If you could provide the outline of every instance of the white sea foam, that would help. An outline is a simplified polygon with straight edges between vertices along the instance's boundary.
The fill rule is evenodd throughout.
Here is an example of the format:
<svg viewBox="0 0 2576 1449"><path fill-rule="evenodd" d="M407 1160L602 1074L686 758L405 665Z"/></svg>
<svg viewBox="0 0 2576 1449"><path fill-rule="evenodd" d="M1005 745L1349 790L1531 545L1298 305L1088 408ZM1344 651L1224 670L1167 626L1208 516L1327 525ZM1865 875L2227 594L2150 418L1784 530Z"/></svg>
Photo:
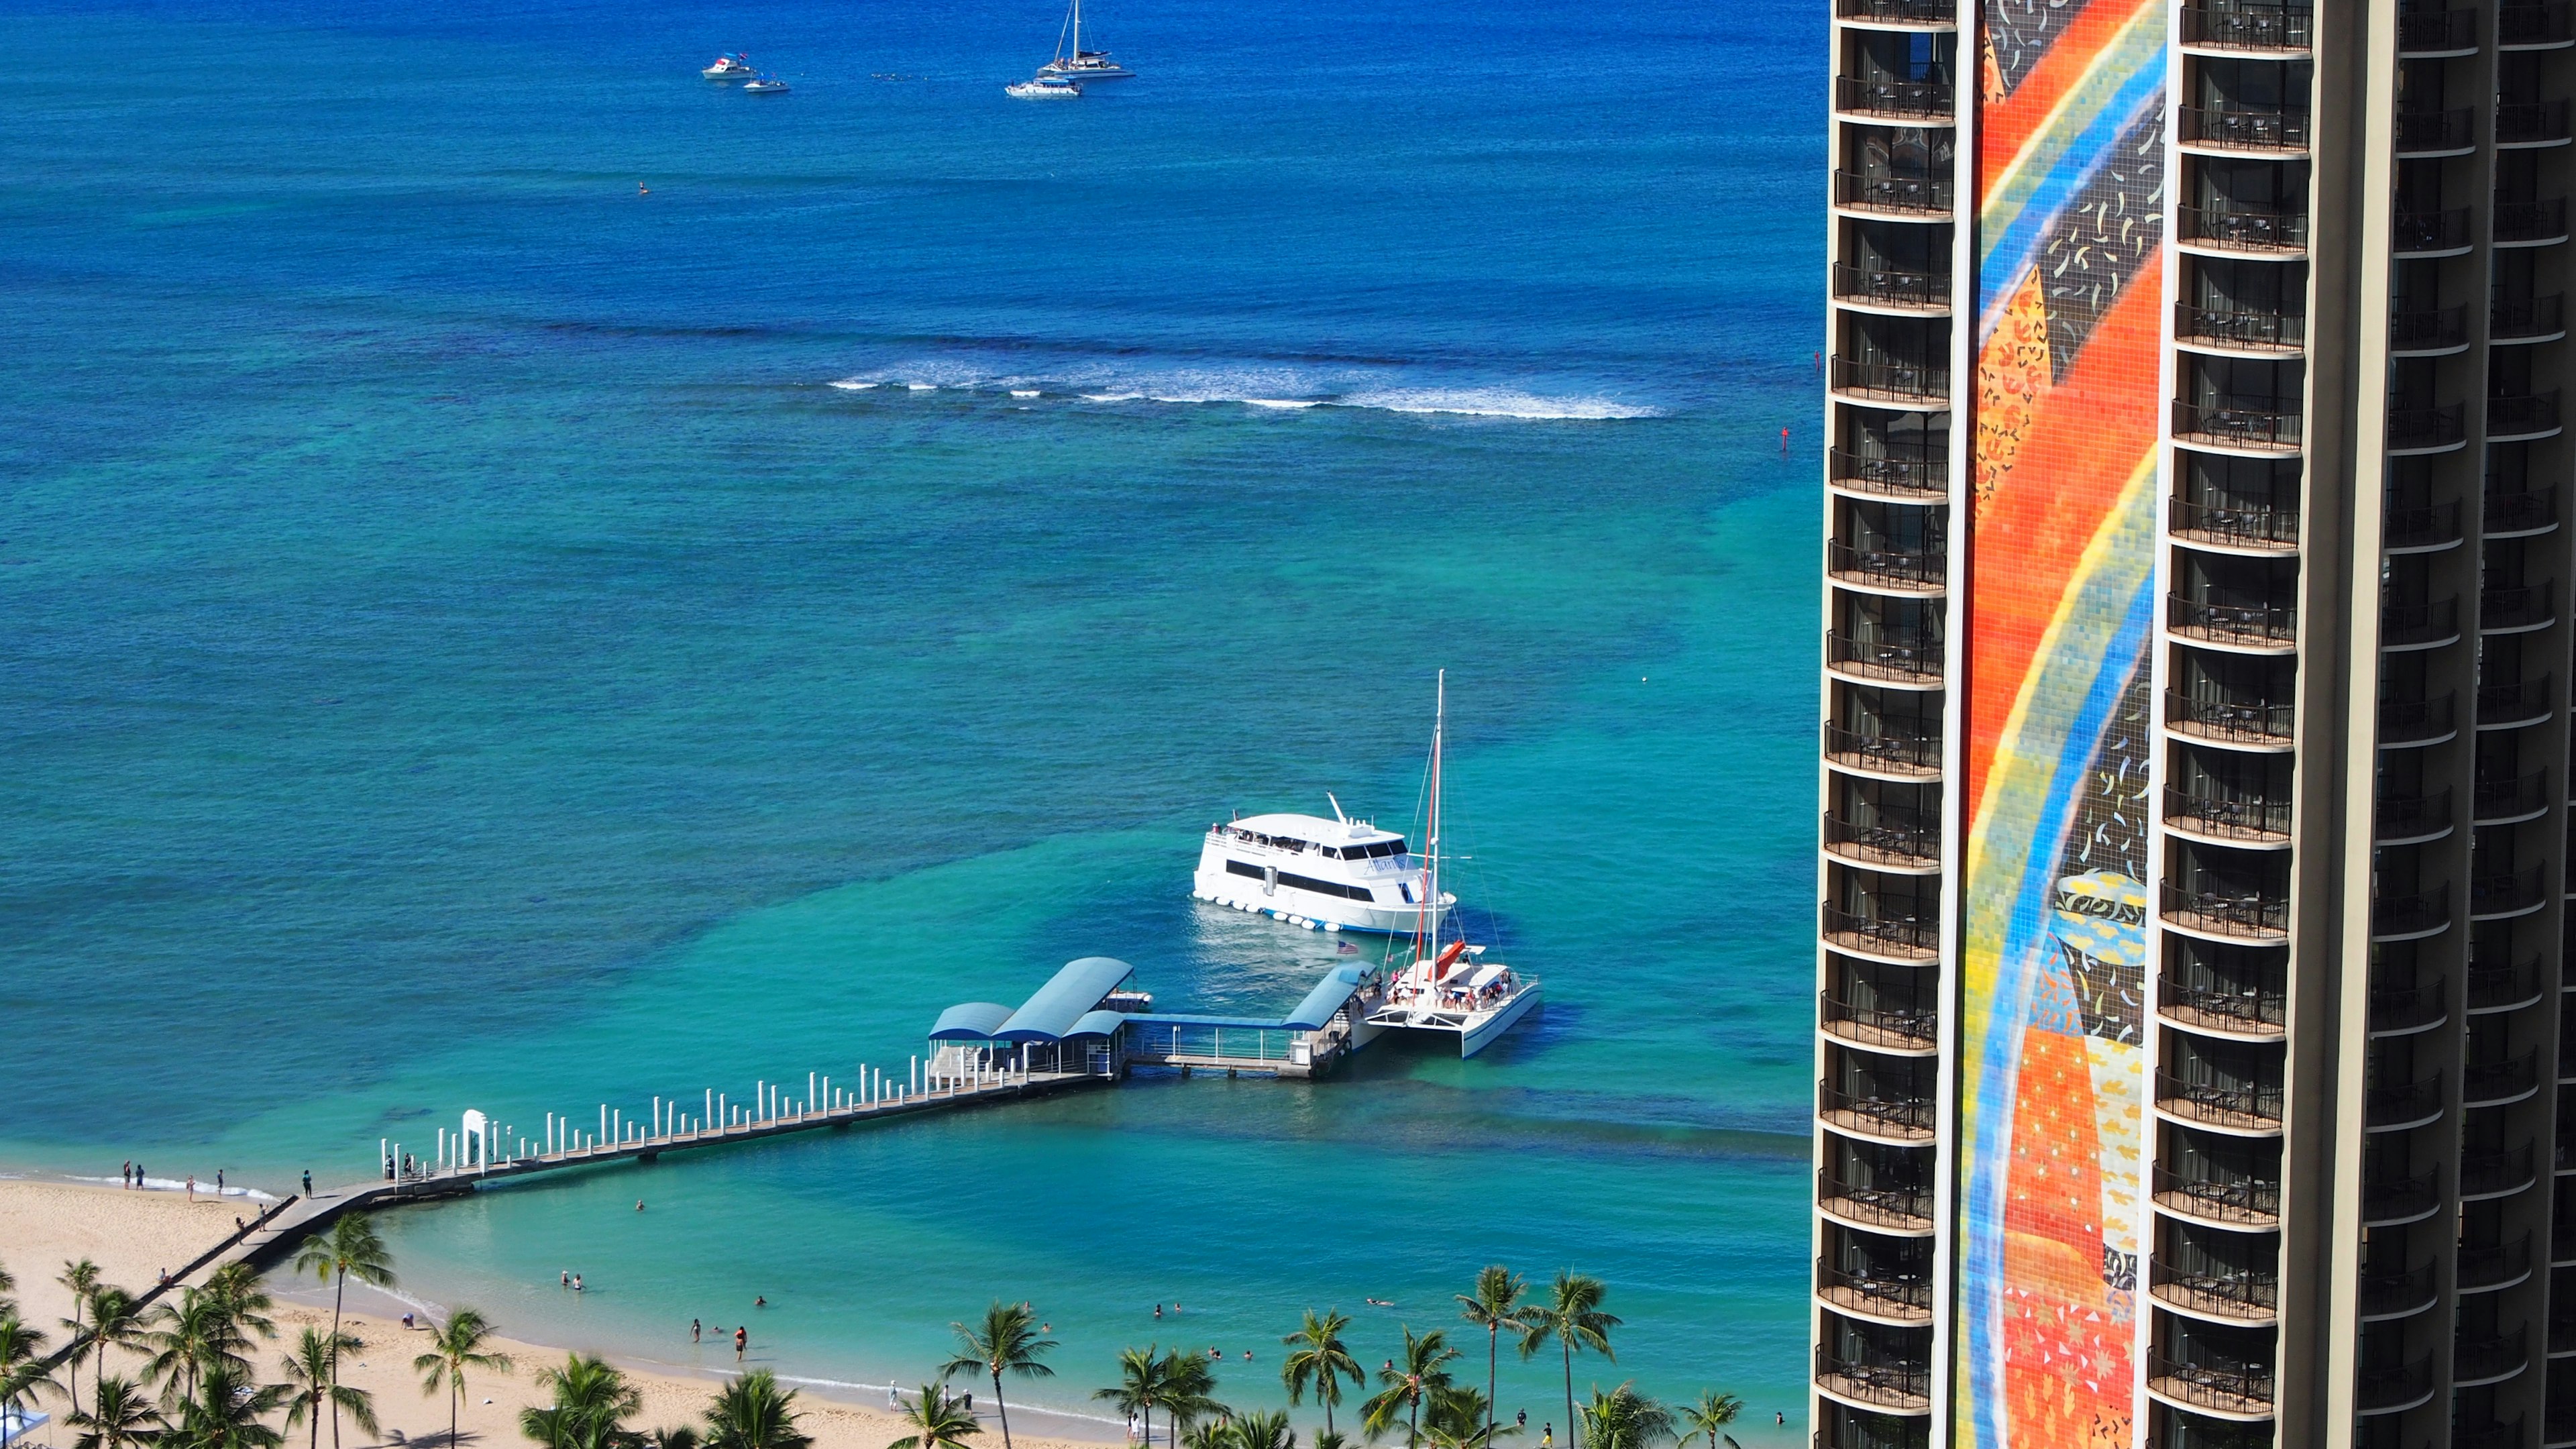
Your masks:
<svg viewBox="0 0 2576 1449"><path fill-rule="evenodd" d="M836 389L857 391L874 389L880 385L878 382L853 378L832 381L828 385Z"/></svg>
<svg viewBox="0 0 2576 1449"><path fill-rule="evenodd" d="M1531 420L1621 420L1662 416L1660 409L1596 397L1554 398L1504 389L1414 389L1357 393L1342 399L1343 405L1412 414L1447 414Z"/></svg>
<svg viewBox="0 0 2576 1449"><path fill-rule="evenodd" d="M916 392L937 390L940 384L928 382L909 382L904 385L907 390Z"/></svg>
<svg viewBox="0 0 2576 1449"><path fill-rule="evenodd" d="M1041 396L1041 389L1020 389L1016 388L1010 390L1010 395L1015 398L1034 398Z"/></svg>
<svg viewBox="0 0 2576 1449"><path fill-rule="evenodd" d="M999 369L978 369L961 359L930 358L833 382L833 387L855 390L879 386L920 392L948 389L1000 393L1024 400L1058 388L1094 404L1155 403L1174 406L1225 404L1275 411L1346 408L1396 413L1537 421L1612 421L1660 417L1663 408L1596 393L1560 393L1524 386L1437 386L1409 370L1381 365L1307 365L1245 364L1139 368L1125 363L1081 363L1037 376Z"/></svg>
<svg viewBox="0 0 2576 1449"><path fill-rule="evenodd" d="M1301 410L1323 405L1323 399L1285 399L1248 397L1241 400L1245 405L1257 408L1289 410Z"/></svg>
<svg viewBox="0 0 2576 1449"><path fill-rule="evenodd" d="M1141 395L1134 393L1086 393L1081 395L1084 401L1103 403L1114 403L1140 400Z"/></svg>
<svg viewBox="0 0 2576 1449"><path fill-rule="evenodd" d="M195 1190L199 1196L237 1198L261 1202L276 1202L278 1197L259 1190L235 1185L226 1185L219 1195L211 1181L198 1181ZM185 1192L188 1186L185 1179L146 1178L145 1189L154 1191ZM68 1178L72 1182L105 1184L104 1176L74 1176Z"/></svg>

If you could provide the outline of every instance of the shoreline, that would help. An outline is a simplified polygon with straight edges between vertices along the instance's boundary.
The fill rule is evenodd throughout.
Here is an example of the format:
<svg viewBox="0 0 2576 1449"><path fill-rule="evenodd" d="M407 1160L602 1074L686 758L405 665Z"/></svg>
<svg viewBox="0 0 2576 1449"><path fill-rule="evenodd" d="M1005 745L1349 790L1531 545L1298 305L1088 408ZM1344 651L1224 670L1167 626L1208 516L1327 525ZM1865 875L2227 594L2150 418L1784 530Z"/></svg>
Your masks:
<svg viewBox="0 0 2576 1449"><path fill-rule="evenodd" d="M731 1370L657 1360L595 1345L541 1343L496 1332L495 1348L515 1360L510 1372L471 1373L457 1413L457 1439L450 1445L446 1396L425 1396L410 1360L426 1348L426 1328L404 1329L400 1318L410 1311L425 1325L434 1306L428 1298L351 1283L341 1322L363 1344L344 1365L344 1383L372 1393L384 1433L371 1441L342 1424L343 1449L374 1449L436 1441L447 1449L526 1445L516 1423L519 1409L548 1402L534 1378L573 1351L596 1355L624 1370L644 1401L629 1427L648 1429L695 1423ZM233 1213L261 1201L234 1186L220 1199L204 1192L191 1204L181 1185L137 1191L68 1178L31 1175L0 1178L0 1262L16 1277L21 1319L47 1333L47 1351L61 1344L73 1301L54 1278L66 1261L88 1256L99 1264L103 1280L140 1292L154 1284L162 1270L185 1263L229 1232ZM779 1382L798 1392L799 1430L813 1437L815 1449L878 1449L910 1432L881 1402L887 1386L781 1372ZM265 1275L281 1337L258 1345L251 1356L264 1381L276 1379L277 1361L302 1327L330 1324L330 1290L277 1268ZM1013 1445L1036 1449L1092 1449L1125 1443L1121 1423L1012 1404ZM64 1421L67 1401L52 1393L39 1406L52 1419L24 1437L27 1444L64 1449L76 1435ZM998 1426L988 1408L978 1406L987 1439L999 1445ZM757 1346L744 1368L774 1367L761 1362ZM136 1365L119 1360L111 1370L131 1374ZM711 1329L708 1344L721 1353L720 1339ZM81 1373L84 1394L93 1373Z"/></svg>

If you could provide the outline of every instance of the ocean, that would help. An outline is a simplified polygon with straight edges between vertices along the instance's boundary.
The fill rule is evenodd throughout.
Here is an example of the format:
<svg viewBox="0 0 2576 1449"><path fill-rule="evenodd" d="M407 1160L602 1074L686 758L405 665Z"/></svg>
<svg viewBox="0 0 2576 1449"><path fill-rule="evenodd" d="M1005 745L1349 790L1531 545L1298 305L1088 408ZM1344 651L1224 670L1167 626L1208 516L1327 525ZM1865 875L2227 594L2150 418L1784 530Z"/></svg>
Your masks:
<svg viewBox="0 0 2576 1449"><path fill-rule="evenodd" d="M0 39L43 69L0 95L0 619L0 1008L11 1066L0 1168L112 1178L120 1160L268 1186L368 1176L380 1137L420 1146L472 1106L536 1135L543 1117L904 1062L946 1004L1023 996L1070 956L1118 955L1168 1004L1256 1011L1302 996L1333 943L1189 900L1199 833L1232 810L1349 808L1403 826L1417 809L1436 670L1450 681L1452 839L1479 930L1546 983L1546 1011L1472 1062L1378 1049L1326 1083L1183 1080L585 1174L386 1218L407 1286L425 1302L478 1304L510 1333L687 1364L686 1322L757 1319L759 1360L812 1381L917 1382L988 1299L1032 1299L1064 1345L1028 1401L1080 1413L1128 1343L1223 1348L1222 1397L1275 1405L1278 1340L1310 1305L1350 1311L1362 1359L1442 1324L1482 1263L1599 1274L1624 1325L1577 1382L1741 1393L1763 1425L1804 1403L1811 988L1821 6L1360 3L1336 7L1099 0L1085 32L1142 74L1066 105L1003 98L1055 42L1049 3L357 5L347 2L10 6ZM745 50L795 89L760 99L696 76L719 50ZM1559 1420L1556 1373L1505 1355L1502 1406Z"/></svg>

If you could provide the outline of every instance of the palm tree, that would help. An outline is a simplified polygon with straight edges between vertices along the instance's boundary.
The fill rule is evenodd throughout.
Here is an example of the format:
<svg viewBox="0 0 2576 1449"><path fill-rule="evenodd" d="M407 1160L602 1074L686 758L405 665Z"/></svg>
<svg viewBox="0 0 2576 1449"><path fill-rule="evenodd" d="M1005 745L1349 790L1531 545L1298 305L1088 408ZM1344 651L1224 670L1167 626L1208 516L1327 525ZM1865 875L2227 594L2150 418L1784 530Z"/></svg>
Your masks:
<svg viewBox="0 0 2576 1449"><path fill-rule="evenodd" d="M197 1382L197 1395L185 1404L177 1436L187 1449L279 1449L284 1435L265 1420L283 1406L290 1391L285 1385L259 1385L246 1369L229 1360L207 1362Z"/></svg>
<svg viewBox="0 0 2576 1449"><path fill-rule="evenodd" d="M74 1449L144 1449L158 1442L167 1429L166 1422L151 1402L140 1385L119 1375L101 1374L94 1380L92 1406L87 1413L75 1411L66 1422L80 1431Z"/></svg>
<svg viewBox="0 0 2576 1449"><path fill-rule="evenodd" d="M1606 1396L1595 1387L1590 1401L1585 1407L1581 1443L1583 1449L1648 1449L1673 1435L1673 1414L1654 1399L1637 1394L1631 1383L1623 1383Z"/></svg>
<svg viewBox="0 0 2576 1449"><path fill-rule="evenodd" d="M1526 1280L1498 1264L1481 1269L1472 1293L1455 1295L1462 1306L1462 1317L1472 1325L1486 1327L1489 1335L1489 1366L1485 1436L1489 1442L1493 1436L1493 1405L1497 1384L1499 1333L1506 1329L1525 1335L1529 1325L1520 1317L1521 1301L1526 1289Z"/></svg>
<svg viewBox="0 0 2576 1449"><path fill-rule="evenodd" d="M1216 1379L1209 1360L1175 1349L1165 1355L1164 1362L1168 1383L1165 1405L1172 1443L1178 1448L1183 1428L1212 1415L1222 1417L1228 1411L1215 1397Z"/></svg>
<svg viewBox="0 0 2576 1449"><path fill-rule="evenodd" d="M237 1261L218 1268L208 1278L205 1290L216 1303L234 1338L246 1346L252 1335L264 1339L276 1339L278 1331L275 1322L266 1316L274 1301L261 1287L258 1272L247 1263Z"/></svg>
<svg viewBox="0 0 2576 1449"><path fill-rule="evenodd" d="M901 1418L915 1433L890 1443L886 1449L963 1449L970 1437L980 1433L980 1423L973 1415L948 1396L944 1383L922 1384L916 1400L906 1406Z"/></svg>
<svg viewBox="0 0 2576 1449"><path fill-rule="evenodd" d="M1546 1304L1526 1306L1519 1315L1524 1325L1519 1350L1525 1360L1552 1337L1560 1343L1563 1358L1566 1419L1570 1438L1577 1432L1571 1383L1571 1360L1574 1353L1588 1347L1616 1363L1608 1338L1609 1330L1620 1326L1621 1320L1600 1309L1607 1290L1599 1279L1562 1270L1554 1276Z"/></svg>
<svg viewBox="0 0 2576 1449"><path fill-rule="evenodd" d="M710 1432L704 1442L708 1449L808 1449L812 1438L796 1432L797 1413L792 1406L798 1391L781 1391L771 1370L758 1368L721 1388L706 1413Z"/></svg>
<svg viewBox="0 0 2576 1449"><path fill-rule="evenodd" d="M1311 1449L1349 1449L1348 1442L1345 1436L1329 1428L1314 1435L1311 1441Z"/></svg>
<svg viewBox="0 0 2576 1449"><path fill-rule="evenodd" d="M684 1425L651 1430L639 1435L642 1449L701 1449L702 1442L694 1428Z"/></svg>
<svg viewBox="0 0 2576 1449"><path fill-rule="evenodd" d="M1145 1427L1148 1444L1151 1440L1151 1417L1156 1408L1166 1402L1170 1389L1171 1361L1157 1357L1154 1345L1141 1350L1131 1346L1121 1351L1119 1359L1120 1381L1116 1386L1096 1390L1092 1396L1095 1400L1113 1403L1132 1421L1141 1420Z"/></svg>
<svg viewBox="0 0 2576 1449"><path fill-rule="evenodd" d="M1293 1404L1300 1404L1309 1385L1325 1410L1327 1433L1333 1429L1333 1409L1342 1399L1341 1379L1347 1377L1355 1388L1366 1382L1366 1372L1348 1350L1341 1335L1351 1321L1334 1309L1320 1316L1307 1309L1301 1329L1281 1340L1292 1349L1283 1360L1282 1379Z"/></svg>
<svg viewBox="0 0 2576 1449"><path fill-rule="evenodd" d="M1437 1389L1432 1392L1423 1413L1422 1436L1429 1449L1486 1449L1495 1431L1491 1418L1491 1404L1485 1394L1470 1385Z"/></svg>
<svg viewBox="0 0 2576 1449"><path fill-rule="evenodd" d="M550 1449L621 1449L632 1439L622 1420L640 1409L641 1397L622 1372L597 1358L571 1353L562 1368L542 1370L537 1385L553 1394L548 1406L523 1409L520 1418L522 1433Z"/></svg>
<svg viewBox="0 0 2576 1449"><path fill-rule="evenodd" d="M989 1374L1005 1442L1004 1449L1012 1448L1001 1378L1006 1371L1023 1377L1052 1377L1052 1370L1039 1360L1058 1345L1055 1340L1040 1338L1032 1310L1026 1303L1005 1306L998 1298L989 1307L981 1325L973 1328L963 1323L952 1323L958 1342L958 1354L942 1368L942 1380L967 1371Z"/></svg>
<svg viewBox="0 0 2576 1449"><path fill-rule="evenodd" d="M1230 1434L1232 1449L1296 1449L1296 1441L1286 1411L1250 1411L1237 1416L1231 1425Z"/></svg>
<svg viewBox="0 0 2576 1449"><path fill-rule="evenodd" d="M1680 1437L1684 1446L1692 1438L1704 1434L1708 1437L1709 1449L1717 1449L1722 1428L1736 1420L1745 1402L1733 1394L1722 1394L1710 1389L1703 1389L1697 1400L1680 1411L1681 1420L1685 1427ZM1729 1445L1735 1444L1731 1435L1723 1435Z"/></svg>
<svg viewBox="0 0 2576 1449"><path fill-rule="evenodd" d="M478 1311L462 1307L452 1310L445 1324L433 1331L429 1350L414 1357L413 1368L425 1374L423 1393L435 1393L446 1386L451 1406L451 1447L458 1441L458 1400L464 1388L466 1368L506 1371L514 1367L508 1355L487 1349L492 1327Z"/></svg>
<svg viewBox="0 0 2576 1449"><path fill-rule="evenodd" d="M379 1431L369 1391L335 1384L333 1369L338 1352L360 1347L355 1337L344 1336L336 1346L322 1329L309 1325L302 1330L294 1348L280 1360L279 1370L292 1400L287 1409L285 1427L308 1426L308 1444L318 1444L318 1430L326 1408L346 1411L362 1430L372 1435Z"/></svg>
<svg viewBox="0 0 2576 1449"><path fill-rule="evenodd" d="M1434 1329L1417 1336L1408 1326L1403 1329L1404 1347L1395 1360L1379 1372L1378 1381L1383 1387L1363 1405L1364 1428L1372 1437L1390 1428L1399 1410L1406 1416L1409 1449L1418 1449L1420 1412L1425 1400L1437 1392L1454 1386L1447 1364L1459 1356L1459 1351L1447 1344L1445 1330Z"/></svg>
<svg viewBox="0 0 2576 1449"><path fill-rule="evenodd" d="M0 1409L12 1408L23 1399L30 1398L37 1389L55 1387L44 1362L40 1358L46 1335L23 1324L13 1312L0 1316Z"/></svg>
<svg viewBox="0 0 2576 1449"><path fill-rule="evenodd" d="M71 1294L74 1306L74 1316L60 1322L70 1333L70 1349L66 1362L69 1377L68 1394L71 1412L76 1417L81 1409L77 1391L77 1372L82 1359L91 1351L84 1335L84 1317L89 1295L98 1285L100 1270L93 1260L83 1258L76 1261L67 1261L56 1282ZM0 1277L5 1277L5 1270L0 1270Z"/></svg>
<svg viewBox="0 0 2576 1449"><path fill-rule="evenodd" d="M333 1345L332 1382L336 1387L339 1346L343 1338L341 1322L346 1283L352 1276L377 1287L393 1287L396 1281L389 1252L367 1217L352 1213L335 1220L328 1232L305 1241L293 1262L292 1271L301 1274L309 1271L335 1287L334 1314L329 1341ZM338 1413L333 1414L334 1446L339 1447Z"/></svg>
<svg viewBox="0 0 2576 1449"><path fill-rule="evenodd" d="M90 1293L87 1307L91 1350L97 1355L100 1373L105 1372L108 1349L139 1350L144 1315L134 1296L122 1288L102 1283Z"/></svg>
<svg viewBox="0 0 2576 1449"><path fill-rule="evenodd" d="M226 1303L207 1290L185 1288L177 1305L165 1305L154 1320L157 1326L141 1334L143 1346L149 1355L143 1377L161 1382L165 1410L195 1399L200 1374L219 1365L235 1370L238 1377L247 1378L249 1365L241 1353Z"/></svg>

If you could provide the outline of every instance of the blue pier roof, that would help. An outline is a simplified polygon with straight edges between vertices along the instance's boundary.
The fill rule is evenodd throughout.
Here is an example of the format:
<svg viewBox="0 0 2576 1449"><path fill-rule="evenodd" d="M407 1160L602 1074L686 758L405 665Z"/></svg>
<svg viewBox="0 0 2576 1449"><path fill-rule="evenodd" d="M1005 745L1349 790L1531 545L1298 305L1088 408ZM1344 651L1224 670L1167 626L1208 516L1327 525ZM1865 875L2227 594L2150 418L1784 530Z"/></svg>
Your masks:
<svg viewBox="0 0 2576 1449"><path fill-rule="evenodd" d="M1076 1021L1066 1036L1110 1036L1118 1032L1128 1019L1124 1014L1101 1008L1087 1013Z"/></svg>
<svg viewBox="0 0 2576 1449"><path fill-rule="evenodd" d="M959 1040L988 1041L997 1039L996 1033L1012 1014L1010 1007L988 1002L970 1002L952 1006L942 1013L930 1035L931 1040Z"/></svg>
<svg viewBox="0 0 2576 1449"><path fill-rule="evenodd" d="M1086 957L1069 962L1006 1021L1000 1024L992 1039L1011 1042L1056 1041L1075 1033L1077 1023L1099 1006L1103 998L1134 973L1131 965L1111 957Z"/></svg>

